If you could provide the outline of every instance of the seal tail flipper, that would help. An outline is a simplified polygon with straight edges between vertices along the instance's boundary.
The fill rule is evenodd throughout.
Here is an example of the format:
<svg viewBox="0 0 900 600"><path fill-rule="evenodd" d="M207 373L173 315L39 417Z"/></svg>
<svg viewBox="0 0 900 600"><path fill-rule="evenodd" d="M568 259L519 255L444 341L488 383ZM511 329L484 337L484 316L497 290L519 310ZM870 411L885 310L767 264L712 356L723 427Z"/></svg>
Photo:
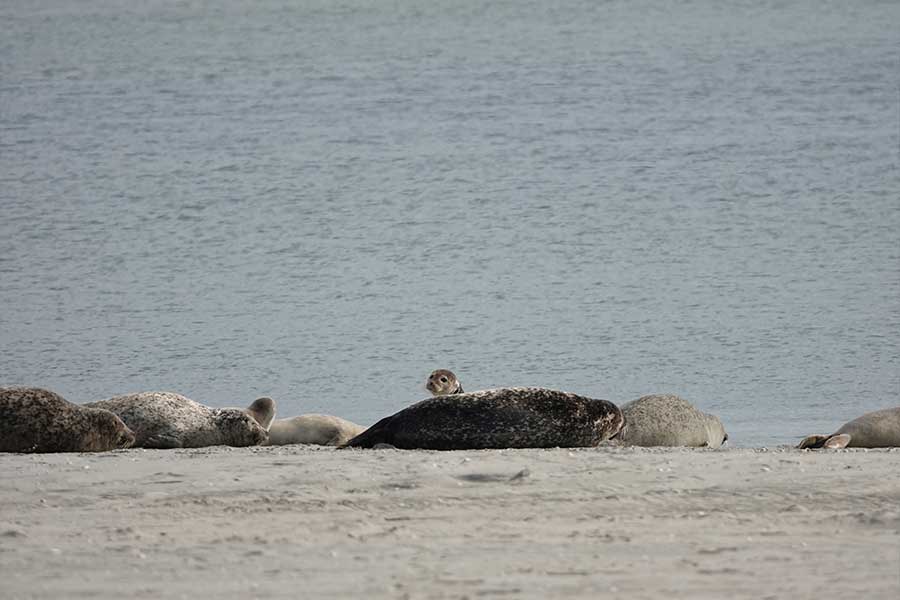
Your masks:
<svg viewBox="0 0 900 600"><path fill-rule="evenodd" d="M823 447L830 449L838 449L847 447L852 437L848 434L838 434L830 437L824 442Z"/></svg>
<svg viewBox="0 0 900 600"><path fill-rule="evenodd" d="M245 411L264 428L268 431L276 415L276 405L275 401L267 397L262 397L255 400Z"/></svg>
<svg viewBox="0 0 900 600"><path fill-rule="evenodd" d="M377 444L393 444L393 436L387 427L392 417L387 417L382 419L364 431L338 447L339 448L357 447L364 448L370 448Z"/></svg>
<svg viewBox="0 0 900 600"><path fill-rule="evenodd" d="M796 447L798 449L817 448L821 448L829 436L821 435L811 435L803 439Z"/></svg>

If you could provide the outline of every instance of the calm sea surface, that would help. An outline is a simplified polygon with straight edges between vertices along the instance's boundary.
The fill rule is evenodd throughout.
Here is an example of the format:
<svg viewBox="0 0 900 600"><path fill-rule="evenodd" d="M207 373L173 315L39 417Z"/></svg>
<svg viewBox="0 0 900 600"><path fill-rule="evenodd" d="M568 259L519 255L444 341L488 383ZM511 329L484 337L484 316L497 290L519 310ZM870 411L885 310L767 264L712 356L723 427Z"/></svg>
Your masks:
<svg viewBox="0 0 900 600"><path fill-rule="evenodd" d="M469 390L510 385L548 386L621 402L654 392L674 392L721 416L736 446L790 443L806 433L825 432L862 412L900 402L900 2L863 1L364 2L15 0L0 4L0 384L44 385L80 402L141 390L173 390L214 406L246 404L261 394L277 399L281 416L322 411L366 424L427 396L422 385L432 368L452 368Z"/></svg>

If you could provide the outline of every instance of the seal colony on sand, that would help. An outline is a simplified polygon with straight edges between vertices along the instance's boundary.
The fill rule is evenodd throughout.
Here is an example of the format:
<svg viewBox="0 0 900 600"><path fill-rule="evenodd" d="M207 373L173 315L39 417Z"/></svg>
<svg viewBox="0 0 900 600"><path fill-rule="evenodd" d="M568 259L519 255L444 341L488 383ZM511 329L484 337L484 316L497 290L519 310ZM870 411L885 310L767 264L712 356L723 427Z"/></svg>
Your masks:
<svg viewBox="0 0 900 600"><path fill-rule="evenodd" d="M444 369L439 369L432 372L428 378L425 387L433 396L437 396L459 394L465 393L456 375L451 371Z"/></svg>
<svg viewBox="0 0 900 600"><path fill-rule="evenodd" d="M363 432L366 428L338 417L318 414L308 414L295 417L275 420L270 426L267 445L310 444L333 446L341 445Z"/></svg>
<svg viewBox="0 0 900 600"><path fill-rule="evenodd" d="M648 395L623 405L622 410L626 423L617 439L623 444L638 446L664 446L719 447L728 437L721 422L717 417L701 412L687 401L675 395Z"/></svg>
<svg viewBox="0 0 900 600"><path fill-rule="evenodd" d="M436 397L422 401L380 421L361 434L346 443L344 447L372 447L378 444L388 444L398 448L444 450L502 448L591 447L611 438L620 431L624 422L622 412L611 402L543 388L502 388L491 390Z"/></svg>
<svg viewBox="0 0 900 600"><path fill-rule="evenodd" d="M56 393L40 388L16 387L12 388L0 388L0 452L84 452L107 451L131 446L135 440L133 433L117 416L106 410L82 407L67 401Z"/></svg>
<svg viewBox="0 0 900 600"><path fill-rule="evenodd" d="M267 438L267 431L248 410L233 408L213 408L205 406L178 394L166 392L143 392L89 403L84 406L106 409L119 416L135 433L135 446L147 448L181 448L223 445L242 447L262 444Z"/></svg>
<svg viewBox="0 0 900 600"><path fill-rule="evenodd" d="M807 448L823 448L834 449L848 447L877 448L890 447L900 447L900 406L867 413L845 424L832 435L814 435L804 438L796 448L802 449Z"/></svg>

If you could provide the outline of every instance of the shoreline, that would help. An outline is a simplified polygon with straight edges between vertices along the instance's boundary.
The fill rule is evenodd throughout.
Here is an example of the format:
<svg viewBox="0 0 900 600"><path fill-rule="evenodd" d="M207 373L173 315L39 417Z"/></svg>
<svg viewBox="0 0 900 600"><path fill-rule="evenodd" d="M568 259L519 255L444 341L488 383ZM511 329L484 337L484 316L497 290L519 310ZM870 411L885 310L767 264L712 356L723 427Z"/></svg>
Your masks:
<svg viewBox="0 0 900 600"><path fill-rule="evenodd" d="M786 447L705 449L610 447L594 448L454 451L357 450L295 445L241 448L218 447L174 450L133 449L93 454L0 454L0 565L6 598L97 597L193 597L199 594L225 598L365 595L380 598L704 597L784 598L846 593L868 598L897 598L900 585L900 449L855 449L809 452Z"/></svg>

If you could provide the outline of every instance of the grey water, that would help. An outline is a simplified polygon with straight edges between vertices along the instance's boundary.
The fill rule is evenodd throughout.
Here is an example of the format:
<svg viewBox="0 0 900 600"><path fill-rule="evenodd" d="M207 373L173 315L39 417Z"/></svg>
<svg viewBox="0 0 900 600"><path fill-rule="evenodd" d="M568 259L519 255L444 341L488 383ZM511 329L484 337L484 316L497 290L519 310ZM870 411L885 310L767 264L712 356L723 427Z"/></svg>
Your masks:
<svg viewBox="0 0 900 600"><path fill-rule="evenodd" d="M367 424L427 396L424 379L435 367L455 370L467 390L510 385L548 386L623 403L648 393L675 392L722 418L736 447L792 443L805 434L827 432L860 413L900 403L900 3L893 1L720 1L630 0L557 2L259 1L251 2L10 0L0 6L0 383L48 387L77 403L142 390L173 390L213 406L244 405L262 394L276 398L281 416L320 411Z"/></svg>

